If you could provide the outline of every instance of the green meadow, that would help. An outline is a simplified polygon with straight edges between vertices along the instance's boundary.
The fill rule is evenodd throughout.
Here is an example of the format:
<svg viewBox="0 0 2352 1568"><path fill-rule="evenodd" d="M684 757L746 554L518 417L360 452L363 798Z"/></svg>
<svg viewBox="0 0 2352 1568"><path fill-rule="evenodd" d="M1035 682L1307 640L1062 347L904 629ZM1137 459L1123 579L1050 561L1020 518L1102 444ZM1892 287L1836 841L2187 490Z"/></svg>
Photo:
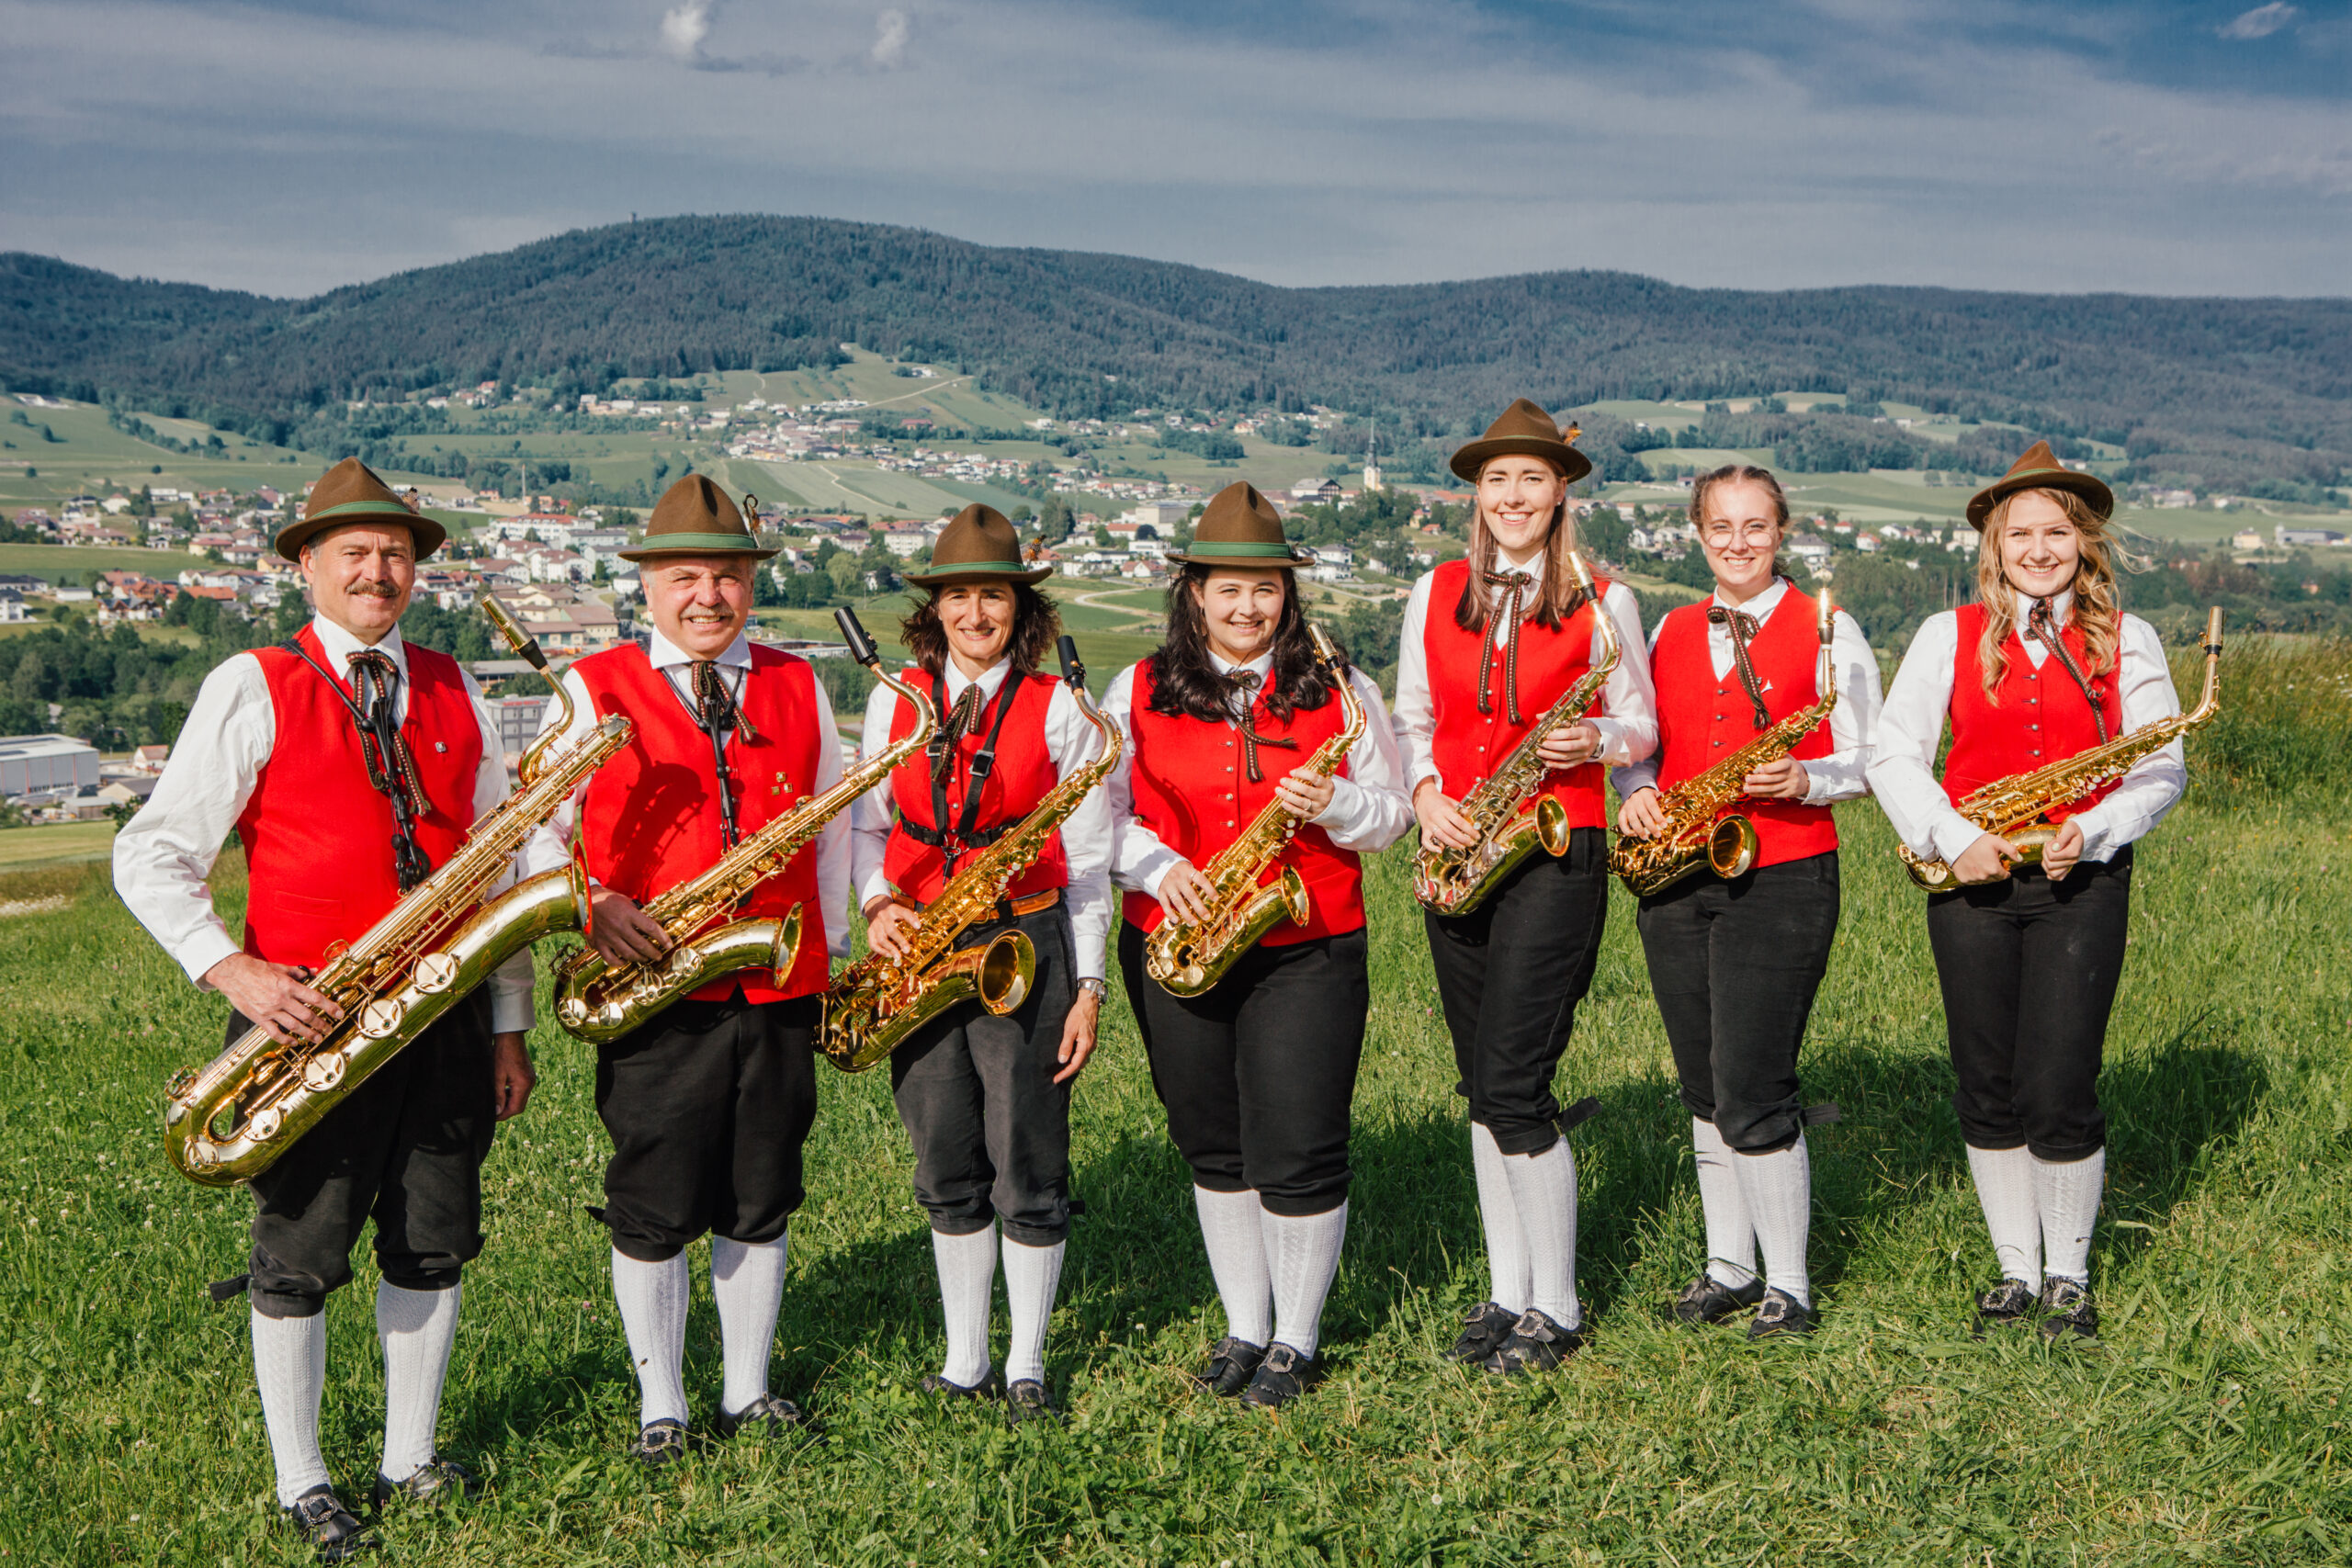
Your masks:
<svg viewBox="0 0 2352 1568"><path fill-rule="evenodd" d="M1466 1139L1403 850L1371 865L1374 1003L1358 1094L1351 1237L1326 1324L1329 1380L1284 1416L1261 1417L1192 1393L1184 1377L1222 1327L1187 1194L1123 999L1076 1094L1076 1224L1048 1359L1068 1427L1010 1432L989 1409L934 1409L913 1388L941 1352L931 1257L884 1075L822 1077L774 1374L824 1423L820 1442L724 1447L651 1477L623 1458L638 1409L598 1230L586 1218L607 1147L591 1110L594 1054L542 1023L537 1096L502 1133L487 1170L489 1249L469 1275L440 1437L490 1480L477 1505L383 1518L387 1562L474 1563L2312 1563L2344 1560L2352 1531L2346 1455L2352 1337L2352 1078L2340 1044L2352 1017L2346 649L2252 650L2233 665L2227 716L2197 741L2191 797L2139 852L2132 951L2102 1089L2111 1119L2110 1186L2093 1264L2106 1314L2101 1344L2051 1349L2031 1337L1971 1338L1968 1303L1993 1266L1963 1168L1920 905L1870 803L1840 808L1847 911L1807 1049L1808 1094L1839 1102L1846 1120L1814 1134L1817 1338L1771 1346L1668 1325L1663 1310L1703 1251L1686 1132L1623 897L1559 1080L1604 1110L1573 1134L1582 1190L1580 1282L1594 1341L1558 1373L1506 1384L1437 1359L1485 1284ZM63 863L0 872L0 904L61 899L0 926L0 1554L21 1562L302 1562L276 1528L243 1304L213 1305L202 1286L243 1269L246 1198L187 1184L163 1163L156 1122L164 1077L218 1050L225 1004L197 993L112 897L102 866ZM379 1382L368 1269L333 1302L324 1439L334 1472L361 1492L378 1451ZM700 1414L716 1395L718 1334L702 1282L689 1332L689 1385ZM215 888L233 921L243 874L230 853Z"/></svg>

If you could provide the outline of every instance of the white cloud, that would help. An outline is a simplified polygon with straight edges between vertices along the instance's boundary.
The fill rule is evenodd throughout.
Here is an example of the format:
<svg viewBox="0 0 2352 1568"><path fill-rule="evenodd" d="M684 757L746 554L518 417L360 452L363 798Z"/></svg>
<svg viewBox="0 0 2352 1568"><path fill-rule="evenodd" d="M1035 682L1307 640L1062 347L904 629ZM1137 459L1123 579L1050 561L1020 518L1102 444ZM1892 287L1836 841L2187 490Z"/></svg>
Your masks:
<svg viewBox="0 0 2352 1568"><path fill-rule="evenodd" d="M2290 25L2300 15L2298 8L2283 0L2273 1L2244 12L2217 30L2220 37L2235 40L2250 40L2265 38Z"/></svg>
<svg viewBox="0 0 2352 1568"><path fill-rule="evenodd" d="M660 36L662 50L682 62L692 63L700 58L702 43L710 30L713 0L685 0L664 13L660 25Z"/></svg>
<svg viewBox="0 0 2352 1568"><path fill-rule="evenodd" d="M910 29L910 19L904 11L889 7L881 12L876 18L876 35L868 57L871 64L879 69L894 69L903 63Z"/></svg>

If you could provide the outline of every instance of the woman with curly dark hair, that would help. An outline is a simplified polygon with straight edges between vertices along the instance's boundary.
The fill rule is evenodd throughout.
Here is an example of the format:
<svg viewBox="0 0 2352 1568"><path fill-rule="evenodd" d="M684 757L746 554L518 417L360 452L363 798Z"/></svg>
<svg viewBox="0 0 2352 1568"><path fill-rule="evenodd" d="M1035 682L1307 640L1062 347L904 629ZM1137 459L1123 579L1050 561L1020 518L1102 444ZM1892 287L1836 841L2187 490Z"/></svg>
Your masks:
<svg viewBox="0 0 2352 1568"><path fill-rule="evenodd" d="M929 1215L947 1327L945 1364L922 1385L941 1398L978 1397L990 1387L989 1322L1000 1221L1012 1331L1004 1375L1007 1416L1014 1422L1055 1415L1042 1353L1067 1241L1069 1085L1092 1052L1105 987L1103 956L1110 919L1109 826L1102 791L1091 791L1035 862L1007 888L999 919L968 930L958 945L982 945L1016 928L1029 935L1037 965L1026 1000L1001 1018L960 1003L915 1033L890 1057L894 1099L916 1152L915 1193ZM989 506L967 506L941 535L928 570L905 574L925 595L901 626L914 662L904 682L931 694L942 722L931 743L853 808L853 872L874 949L900 957L920 912L967 860L1032 813L1060 780L1092 761L1102 740L1064 684L1036 668L1061 629L1056 610L1034 585L1053 570L1025 564L1012 524ZM883 685L868 701L863 749L876 756L913 728L913 709Z"/></svg>
<svg viewBox="0 0 2352 1568"><path fill-rule="evenodd" d="M1395 742L1376 685L1352 668L1345 674L1368 719L1335 777L1301 765L1321 744L1344 731L1343 703L1314 655L1294 570L1306 558L1285 541L1279 514L1255 489L1241 482L1209 501L1169 594L1169 631L1160 649L1114 680L1102 709L1124 730L1127 750L1106 783L1115 840L1112 874L1125 893L1119 960L1172 1136L1192 1169L1196 1210L1227 1325L1198 1380L1206 1390L1276 1408L1301 1393L1317 1373L1320 1317L1345 1237L1351 1104L1370 998L1360 855L1385 849L1410 825ZM1201 868L1275 800L1304 824L1268 875L1295 868L1308 891L1307 921L1277 924L1205 993L1178 998L1148 975L1145 942L1165 919L1203 919L1212 889Z"/></svg>

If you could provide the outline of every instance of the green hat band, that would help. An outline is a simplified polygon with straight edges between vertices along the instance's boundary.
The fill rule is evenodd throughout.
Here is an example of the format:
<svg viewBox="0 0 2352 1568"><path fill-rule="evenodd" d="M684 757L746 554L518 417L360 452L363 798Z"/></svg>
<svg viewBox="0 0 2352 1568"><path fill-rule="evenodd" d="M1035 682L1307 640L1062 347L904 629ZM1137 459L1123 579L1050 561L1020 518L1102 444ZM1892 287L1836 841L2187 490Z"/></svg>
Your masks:
<svg viewBox="0 0 2352 1568"><path fill-rule="evenodd" d="M755 551L761 548L747 533L665 533L648 536L636 548L639 552Z"/></svg>
<svg viewBox="0 0 2352 1568"><path fill-rule="evenodd" d="M396 502L372 499L361 499L337 504L306 517L303 521L313 524L345 516L375 515L393 516L413 523L421 520L419 513Z"/></svg>
<svg viewBox="0 0 2352 1568"><path fill-rule="evenodd" d="M933 562L922 575L967 574L1021 574L1036 569L1019 561L993 560L970 562Z"/></svg>
<svg viewBox="0 0 2352 1568"><path fill-rule="evenodd" d="M1206 542L1196 541L1183 551L1189 558L1223 557L1261 558L1295 558L1296 552L1286 543Z"/></svg>

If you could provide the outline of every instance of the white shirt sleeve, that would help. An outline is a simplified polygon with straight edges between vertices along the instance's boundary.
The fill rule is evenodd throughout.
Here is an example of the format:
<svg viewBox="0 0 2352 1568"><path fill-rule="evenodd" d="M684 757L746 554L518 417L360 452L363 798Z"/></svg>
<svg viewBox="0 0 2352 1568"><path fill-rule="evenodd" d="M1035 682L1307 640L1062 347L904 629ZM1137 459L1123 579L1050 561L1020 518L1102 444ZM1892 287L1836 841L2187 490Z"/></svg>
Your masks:
<svg viewBox="0 0 2352 1568"><path fill-rule="evenodd" d="M1433 574L1423 574L1410 589L1402 618L1396 672L1396 699L1393 713L1393 732L1401 749L1404 786L1408 800L1421 780L1441 777L1433 760L1434 706L1428 678L1426 632Z"/></svg>
<svg viewBox="0 0 2352 1568"><path fill-rule="evenodd" d="M1810 782L1804 804L1820 806L1858 798L1870 791L1867 771L1883 700L1877 661L1857 623L1842 611L1834 611L1830 655L1835 671L1837 704L1828 717L1832 750L1826 756L1803 761Z"/></svg>
<svg viewBox="0 0 2352 1568"><path fill-rule="evenodd" d="M519 858L518 875L527 877L562 867L571 857L571 838L577 822L581 791L576 789L531 835ZM572 722L567 727L562 726L563 705L551 700L543 711L539 739L560 728L563 735L547 753L550 760L583 741L599 721L584 682L576 673L568 671L560 679L572 702Z"/></svg>
<svg viewBox="0 0 2352 1568"><path fill-rule="evenodd" d="M1611 771L1609 781L1622 800L1645 788L1657 788L1658 759L1655 747L1651 754ZM1653 655L1656 643L1665 623L1663 615L1658 626L1651 630L1643 646Z"/></svg>
<svg viewBox="0 0 2352 1568"><path fill-rule="evenodd" d="M1061 825L1060 833L1069 868L1068 900L1072 930L1076 976L1080 979L1106 977L1105 951L1114 916L1111 874L1113 832L1106 789L1100 785L1089 791ZM1047 750L1062 779L1096 760L1103 739L1080 710L1066 685L1057 686L1045 721Z"/></svg>
<svg viewBox="0 0 2352 1568"><path fill-rule="evenodd" d="M1377 853L1400 839L1415 819L1404 782L1398 742L1376 685L1359 670L1350 670L1351 687L1366 710L1366 728L1348 751L1346 771L1333 778L1333 799L1312 822L1325 831L1337 848L1362 853Z"/></svg>
<svg viewBox="0 0 2352 1568"><path fill-rule="evenodd" d="M1867 782L1900 838L1916 855L1949 862L1963 852L1984 831L1953 808L1933 770L1950 705L1956 660L1957 618L1951 611L1931 615L1916 634L1883 702L1866 772Z"/></svg>
<svg viewBox="0 0 2352 1568"><path fill-rule="evenodd" d="M1132 778L1135 747L1132 709L1135 666L1130 666L1112 680L1100 709L1122 732L1123 751L1116 764L1104 782L1103 791L1112 836L1110 874L1116 887L1140 891L1156 898L1162 877L1182 859L1137 818L1133 802Z"/></svg>
<svg viewBox="0 0 2352 1568"><path fill-rule="evenodd" d="M818 888L831 956L846 959L851 950L850 924L852 858L850 813L844 811L836 813L820 831L816 843ZM816 773L811 793L820 795L838 784L843 776L841 742L828 693L820 678L812 681L819 743Z"/></svg>
<svg viewBox="0 0 2352 1568"><path fill-rule="evenodd" d="M853 806L849 814L852 853L852 881L859 908L891 891L884 867L894 818L893 800L889 780L887 776ZM877 682L868 699L860 751L861 761L870 762L888 750L890 728L899 699L890 688Z"/></svg>
<svg viewBox="0 0 2352 1568"><path fill-rule="evenodd" d="M2075 815L2084 834L2083 859L2103 863L2154 829L2179 800L2187 782L2183 742L2177 739L2132 767L2103 800ZM2178 715L2182 710L2159 637L2152 626L2136 616L2121 617L2118 676L2122 721L2126 733Z"/></svg>
<svg viewBox="0 0 2352 1568"><path fill-rule="evenodd" d="M460 676L481 732L482 754L477 772L473 803L476 825L508 797L510 787L498 724L472 675L460 669ZM533 1000L534 973L531 950L526 947L511 955L488 979L494 1032L527 1032L535 1021ZM510 864L507 874L487 891L493 895L510 889L515 878L515 865Z"/></svg>
<svg viewBox="0 0 2352 1568"><path fill-rule="evenodd" d="M1600 612L1611 615L1620 642L1620 660L1603 685L1600 700L1588 716L1601 737L1596 761L1605 765L1621 766L1642 761L1656 750L1658 733L1656 694L1640 621L1638 601L1625 585L1612 581L1603 595ZM1602 654L1600 631L1596 628L1589 658L1596 666Z"/></svg>
<svg viewBox="0 0 2352 1568"><path fill-rule="evenodd" d="M219 961L243 951L213 908L208 877L223 843L245 807L274 748L275 712L261 663L249 653L232 657L206 676L149 802L119 831L112 845L115 886L127 908L197 984Z"/></svg>

